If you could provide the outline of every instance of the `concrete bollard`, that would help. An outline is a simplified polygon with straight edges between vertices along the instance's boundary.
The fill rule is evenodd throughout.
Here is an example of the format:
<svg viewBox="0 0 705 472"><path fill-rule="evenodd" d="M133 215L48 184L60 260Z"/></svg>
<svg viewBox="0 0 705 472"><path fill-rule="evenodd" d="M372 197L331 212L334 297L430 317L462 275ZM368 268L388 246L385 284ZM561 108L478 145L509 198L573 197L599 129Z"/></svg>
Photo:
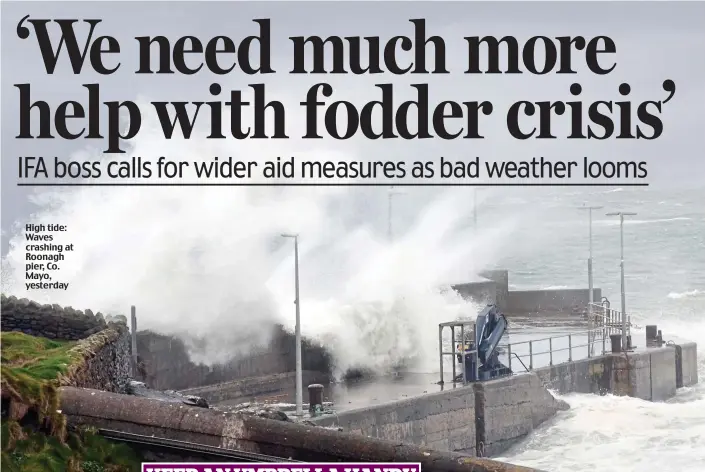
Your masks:
<svg viewBox="0 0 705 472"><path fill-rule="evenodd" d="M309 410L314 411L322 409L323 397L323 391L324 387L320 384L312 384L308 386L309 400Z"/></svg>
<svg viewBox="0 0 705 472"><path fill-rule="evenodd" d="M621 334L612 334L610 335L611 347L611 352L614 353L618 353L622 351L621 338Z"/></svg>

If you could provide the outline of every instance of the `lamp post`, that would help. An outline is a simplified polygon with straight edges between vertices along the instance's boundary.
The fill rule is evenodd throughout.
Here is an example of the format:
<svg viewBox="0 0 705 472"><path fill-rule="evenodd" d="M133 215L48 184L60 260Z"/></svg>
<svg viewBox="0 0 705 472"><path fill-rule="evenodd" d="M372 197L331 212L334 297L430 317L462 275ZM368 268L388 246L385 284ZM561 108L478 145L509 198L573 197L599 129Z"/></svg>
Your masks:
<svg viewBox="0 0 705 472"><path fill-rule="evenodd" d="M625 283L624 260L624 240L623 236L624 216L634 216L637 214L633 212L613 212L605 214L608 216L619 216L620 220L620 259L621 281L621 300L622 334L622 349L626 351L627 345L626 333L627 325L626 305L625 294Z"/></svg>
<svg viewBox="0 0 705 472"><path fill-rule="evenodd" d="M395 190L393 186L390 186L388 192L388 239L391 243L392 239L392 200L394 195L399 195L403 194L403 192Z"/></svg>
<svg viewBox="0 0 705 472"><path fill-rule="evenodd" d="M300 417L303 415L302 402L303 404L302 365L301 338L300 305L299 282L299 268L298 245L298 234L282 234L282 237L294 239L295 263L295 337L296 348L295 346L296 358L296 415Z"/></svg>
<svg viewBox="0 0 705 472"><path fill-rule="evenodd" d="M587 210L589 217L589 247L588 270L589 301L588 313L590 317L590 320L592 320L593 305L594 301L593 268L593 256L592 233L592 211L595 210L602 209L602 206L584 206L578 208L581 210Z"/></svg>
<svg viewBox="0 0 705 472"><path fill-rule="evenodd" d="M472 190L474 190L473 205L473 218L474 228L475 232L477 230L478 216L477 202L478 200L478 193L480 190L484 190L487 188L480 187L476 187Z"/></svg>

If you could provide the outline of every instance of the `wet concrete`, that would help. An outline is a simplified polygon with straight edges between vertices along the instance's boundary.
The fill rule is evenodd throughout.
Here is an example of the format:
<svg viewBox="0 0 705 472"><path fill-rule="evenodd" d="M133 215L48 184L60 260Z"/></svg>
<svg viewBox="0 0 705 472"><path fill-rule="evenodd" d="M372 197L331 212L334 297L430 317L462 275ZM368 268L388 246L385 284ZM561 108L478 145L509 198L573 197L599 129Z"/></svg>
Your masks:
<svg viewBox="0 0 705 472"><path fill-rule="evenodd" d="M576 331L586 331L588 326L586 321L576 316L555 316L540 319L515 317L510 318L510 329L500 343L500 362L510 366L515 373L525 373L525 369L513 353L511 362L509 361L507 344L532 340L533 367L537 368L567 362L570 354L572 360L588 358L587 335L572 335L570 340L565 336ZM444 385L439 385L440 377L439 372L405 372L341 383L326 384L324 388L324 401L331 405L326 409L342 412L415 397L421 395L462 387L462 383L453 383L451 358L447 355L444 367ZM290 387L281 391L276 397L276 401L287 414L294 411L295 389ZM512 348L512 352L520 356L528 369L530 364L529 357L529 344L515 344ZM214 404L218 406L235 406L237 402L224 401ZM602 345L600 341L595 346L595 354L601 354ZM304 385L304 402L308 402L306 385ZM462 367L457 363L455 373L460 374ZM550 342L545 338L563 336ZM547 352L552 348L554 352L552 359Z"/></svg>

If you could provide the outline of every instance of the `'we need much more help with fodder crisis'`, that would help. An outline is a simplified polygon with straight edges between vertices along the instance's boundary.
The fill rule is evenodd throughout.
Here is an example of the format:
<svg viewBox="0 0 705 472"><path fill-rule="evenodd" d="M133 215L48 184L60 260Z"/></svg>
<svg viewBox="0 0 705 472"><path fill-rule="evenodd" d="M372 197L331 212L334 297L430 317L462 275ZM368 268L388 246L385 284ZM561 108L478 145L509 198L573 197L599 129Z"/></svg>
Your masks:
<svg viewBox="0 0 705 472"><path fill-rule="evenodd" d="M368 139L483 139L484 118L496 114L494 104L483 99L429 102L429 83L412 84L417 99L400 103L393 95L394 83L375 83L377 97L362 104L333 99L333 86L322 81L310 85L298 105L305 109L305 139L317 139L326 135L335 139L348 139L359 134ZM569 85L570 100L518 100L500 115L513 139L656 139L663 134L662 107L676 94L675 82L666 78L661 99L631 104L631 86L625 81L618 86L620 102L607 98L589 103L578 100L584 89L578 82ZM447 66L445 38L426 33L425 19L410 19L414 34L380 41L380 37L362 37L291 36L293 68L278 74L385 74L392 77L409 74L437 75L452 73ZM577 74L579 61L593 74L604 77L617 67L615 42L607 36L564 36L558 37L534 36L520 44L516 37L464 36L467 58L458 71L463 74ZM87 105L71 99L54 106L38 98L30 82L14 84L19 94L18 139L107 139L106 153L125 153L125 142L135 137L142 127L143 109L131 100L103 101L100 83L80 83L87 93ZM208 90L214 101L160 101L147 104L157 114L164 137L168 139L181 135L189 140L197 120L209 128L208 139L287 139L286 116L288 111L282 102L265 98L265 83L249 84L250 98L241 90L223 91L220 84L212 83ZM179 73L188 77L205 69L222 76L236 70L247 75L277 74L271 65L270 19L254 19L260 30L237 44L226 36L211 37L206 43L193 36L184 36L173 42L162 36L137 36L139 68L129 69L131 81L145 75ZM29 19L29 14L17 24L17 37L28 40L32 32L39 43L46 74L53 74L60 57L67 57L76 76L89 67L104 77L121 71L121 44L116 37L94 35L102 20L55 20ZM570 134L554 135L560 121L570 124ZM48 27L59 25L61 36L52 41ZM73 27L88 29L87 39L78 39ZM362 67L365 52L378 61ZM274 130L265 127L265 114L271 115ZM260 46L257 54L249 49L254 42ZM252 119L253 128L243 125ZM310 58L314 67L307 67Z"/></svg>

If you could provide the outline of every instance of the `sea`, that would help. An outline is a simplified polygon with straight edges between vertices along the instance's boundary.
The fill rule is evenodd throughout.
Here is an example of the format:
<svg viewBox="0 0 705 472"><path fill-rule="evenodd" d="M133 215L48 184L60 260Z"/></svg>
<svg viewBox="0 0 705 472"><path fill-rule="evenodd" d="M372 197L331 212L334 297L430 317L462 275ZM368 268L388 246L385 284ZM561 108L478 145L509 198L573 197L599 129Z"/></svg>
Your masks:
<svg viewBox="0 0 705 472"><path fill-rule="evenodd" d="M605 213L620 211L637 213L624 220L624 259L626 307L636 327L633 336L636 341L644 339L644 324L657 324L665 339L687 339L698 343L698 371L700 382L697 386L680 389L676 397L666 402L655 403L627 397L572 394L559 396L572 407L540 427L525 440L498 459L551 472L576 471L705 471L705 311L705 189L660 190L636 188L616 188L578 192L557 192L552 196L535 192L532 196L524 196L527 205L542 205L549 221L544 225L537 221L538 234L546 240L544 247L529 243L530 250L517 257L507 258L503 264L510 268L510 283L518 287L585 287L587 270L576 270L576 256L585 255L589 239L588 214L582 215L584 222L571 218L562 219L549 216L554 211L566 216L566 206L584 204L605 207L593 212L593 235L595 283L616 309L620 307L620 233L619 218Z"/></svg>

